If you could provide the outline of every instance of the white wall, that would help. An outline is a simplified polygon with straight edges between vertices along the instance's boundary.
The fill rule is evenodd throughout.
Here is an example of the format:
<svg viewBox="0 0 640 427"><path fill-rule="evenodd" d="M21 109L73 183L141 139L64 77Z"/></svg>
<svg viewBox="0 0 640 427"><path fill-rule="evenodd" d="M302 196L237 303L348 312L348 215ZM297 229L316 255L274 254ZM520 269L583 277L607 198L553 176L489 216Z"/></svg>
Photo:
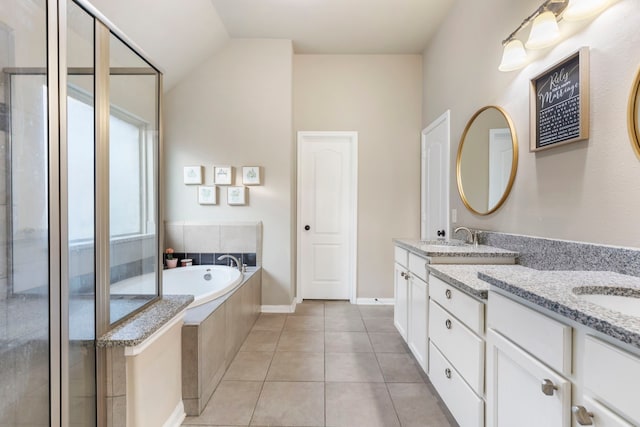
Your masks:
<svg viewBox="0 0 640 427"><path fill-rule="evenodd" d="M293 297L292 214L293 159L292 116L292 43L287 40L257 40L235 39L183 79L165 96L165 220L170 221L263 221L263 304L290 304ZM219 206L202 206L197 203L197 187L183 185L183 166L205 165L205 183L212 185L212 168L213 164L238 166L263 166L264 185L249 188L249 206L226 206L226 187L219 187ZM238 173L235 182L242 182Z"/></svg>
<svg viewBox="0 0 640 427"><path fill-rule="evenodd" d="M448 108L452 113L452 150L455 150L467 120L483 105L496 104L505 108L514 121L520 146L518 172L513 190L505 205L493 215L482 217L471 214L462 205L455 185L451 186L452 208L458 209L458 224L481 228L515 233L636 247L640 245L640 229L637 225L637 214L640 210L640 163L629 142L626 119L628 98L635 74L640 64L640 3L636 0L620 0L592 21L566 26L562 41L554 47L538 54L538 59L520 71L503 74L497 70L501 54L501 41L516 28L523 19L539 6L539 1L488 0L481 2L459 0L424 53L423 125L427 125ZM529 152L529 80L582 46L590 46L591 102L590 139L535 154ZM455 166L450 179L455 183Z"/></svg>
<svg viewBox="0 0 640 427"><path fill-rule="evenodd" d="M397 237L415 237L419 236L420 186L421 76L421 55L295 55L294 60L294 131L357 131L359 135L358 172L358 287L357 294L359 298L393 298L392 238Z"/></svg>

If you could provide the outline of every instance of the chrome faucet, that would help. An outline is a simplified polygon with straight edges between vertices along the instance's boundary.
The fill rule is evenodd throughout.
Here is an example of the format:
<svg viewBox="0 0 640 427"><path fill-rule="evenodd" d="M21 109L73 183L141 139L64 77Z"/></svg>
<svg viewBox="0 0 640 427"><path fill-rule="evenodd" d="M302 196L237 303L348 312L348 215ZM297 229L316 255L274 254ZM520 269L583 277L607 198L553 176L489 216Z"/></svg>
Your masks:
<svg viewBox="0 0 640 427"><path fill-rule="evenodd" d="M468 228L463 226L459 227L458 227L454 230L453 235L460 231L466 231L468 234L468 238L467 243L472 244L475 246L478 246L478 240L477 231L472 231Z"/></svg>
<svg viewBox="0 0 640 427"><path fill-rule="evenodd" d="M231 255L229 255L225 254L227 255L222 255L216 259L219 261L226 259L230 259L234 261L238 270L241 270L242 266L242 265L238 259L238 258L235 257Z"/></svg>

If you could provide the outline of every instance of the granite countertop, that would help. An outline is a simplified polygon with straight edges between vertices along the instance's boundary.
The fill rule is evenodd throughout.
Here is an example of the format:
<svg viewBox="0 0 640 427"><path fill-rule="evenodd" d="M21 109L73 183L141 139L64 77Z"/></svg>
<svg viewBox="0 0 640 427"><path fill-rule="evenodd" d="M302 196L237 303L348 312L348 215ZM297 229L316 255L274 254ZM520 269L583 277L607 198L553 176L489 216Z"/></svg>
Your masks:
<svg viewBox="0 0 640 427"><path fill-rule="evenodd" d="M97 347L130 347L135 346L141 343L168 322L175 316L189 306L194 299L193 295L165 295L158 301L99 338L97 341Z"/></svg>
<svg viewBox="0 0 640 427"><path fill-rule="evenodd" d="M585 300L572 291L576 288L590 287L585 291L603 294L607 288L624 288L629 292L636 292L640 295L640 277L624 275L618 273L597 271L549 271L525 270L511 271L505 269L478 273L479 278L502 290L506 291L527 301L635 347L640 349L640 317L627 315L617 311L611 310ZM622 292L612 291L615 295Z"/></svg>
<svg viewBox="0 0 640 427"><path fill-rule="evenodd" d="M439 278L466 293L477 298L486 300L487 298L490 285L485 281L478 278L478 273L482 272L486 274L491 274L497 272L503 272L511 274L520 274L524 272L536 271L520 265L478 265L468 264L464 265L452 264L430 264L426 268L432 275Z"/></svg>
<svg viewBox="0 0 640 427"><path fill-rule="evenodd" d="M470 244L466 244L461 241L451 241L455 244L430 244L423 241L411 239L393 239L395 244L421 256L430 257L507 257L514 258L518 256L517 252L507 250L484 245L475 246Z"/></svg>

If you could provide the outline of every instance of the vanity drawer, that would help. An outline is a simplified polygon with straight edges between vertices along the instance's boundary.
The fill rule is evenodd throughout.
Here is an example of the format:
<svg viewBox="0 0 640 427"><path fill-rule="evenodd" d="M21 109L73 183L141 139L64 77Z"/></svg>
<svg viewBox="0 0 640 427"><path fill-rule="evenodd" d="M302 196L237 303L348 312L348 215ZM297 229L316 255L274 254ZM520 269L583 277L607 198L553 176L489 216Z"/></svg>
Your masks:
<svg viewBox="0 0 640 427"><path fill-rule="evenodd" d="M394 254L395 262L404 267L408 267L408 256L409 252L401 247L395 246L394 249Z"/></svg>
<svg viewBox="0 0 640 427"><path fill-rule="evenodd" d="M455 368L478 395L482 395L484 391L484 341L431 299L429 309L429 337L447 359Z"/></svg>
<svg viewBox="0 0 640 427"><path fill-rule="evenodd" d="M426 259L418 256L412 253L409 253L408 258L409 265L408 266L410 272L420 278L426 282L427 280Z"/></svg>
<svg viewBox="0 0 640 427"><path fill-rule="evenodd" d="M490 292L488 302L488 327L498 331L555 370L566 375L571 374L571 362L572 328L523 305L494 292Z"/></svg>
<svg viewBox="0 0 640 427"><path fill-rule="evenodd" d="M436 347L431 342L429 354L429 378L444 402L460 426L471 426L482 427L484 424L484 401L474 393L474 392L464 381L460 375L449 363Z"/></svg>
<svg viewBox="0 0 640 427"><path fill-rule="evenodd" d="M601 404L594 399L588 396L584 396L584 405L587 411L592 413L594 426L601 427L633 427L633 426Z"/></svg>
<svg viewBox="0 0 640 427"><path fill-rule="evenodd" d="M594 395L613 409L628 416L636 423L640 423L640 410L638 390L638 384L640 384L640 358L593 337L587 335L585 339L584 358L584 386Z"/></svg>
<svg viewBox="0 0 640 427"><path fill-rule="evenodd" d="M485 304L469 296L435 276L432 273L429 277L429 288L430 298L434 300L456 317L477 334L481 336L484 334L484 320Z"/></svg>

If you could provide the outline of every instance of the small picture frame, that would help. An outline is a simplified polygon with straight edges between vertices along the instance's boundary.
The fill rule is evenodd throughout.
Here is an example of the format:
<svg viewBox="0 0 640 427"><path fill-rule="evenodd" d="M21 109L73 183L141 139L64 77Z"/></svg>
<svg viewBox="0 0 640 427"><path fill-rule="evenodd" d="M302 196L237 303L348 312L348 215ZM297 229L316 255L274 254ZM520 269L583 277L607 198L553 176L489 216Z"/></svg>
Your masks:
<svg viewBox="0 0 640 427"><path fill-rule="evenodd" d="M262 181L261 180L261 168L258 166L247 166L242 168L243 185L261 185Z"/></svg>
<svg viewBox="0 0 640 427"><path fill-rule="evenodd" d="M202 184L203 176L203 166L184 166L184 184L191 185L198 185Z"/></svg>
<svg viewBox="0 0 640 427"><path fill-rule="evenodd" d="M219 185L233 185L234 181L234 168L231 166L214 166L214 184Z"/></svg>
<svg viewBox="0 0 640 427"><path fill-rule="evenodd" d="M217 186L199 186L198 189L198 203L202 205L217 205Z"/></svg>
<svg viewBox="0 0 640 427"><path fill-rule="evenodd" d="M227 189L227 204L231 206L237 206L246 205L247 199L247 188L242 186L228 186Z"/></svg>

